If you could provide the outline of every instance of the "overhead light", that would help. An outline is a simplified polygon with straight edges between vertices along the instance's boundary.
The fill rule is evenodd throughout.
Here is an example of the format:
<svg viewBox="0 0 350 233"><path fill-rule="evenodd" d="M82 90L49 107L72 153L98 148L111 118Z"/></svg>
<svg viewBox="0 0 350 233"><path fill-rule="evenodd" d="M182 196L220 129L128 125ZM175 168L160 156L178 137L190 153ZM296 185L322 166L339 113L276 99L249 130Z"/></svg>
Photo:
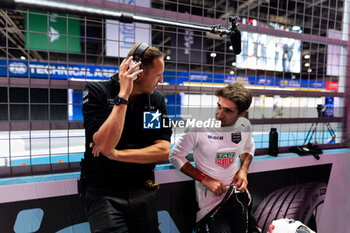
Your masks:
<svg viewBox="0 0 350 233"><path fill-rule="evenodd" d="M230 72L231 75L234 75L235 73L232 69Z"/></svg>
<svg viewBox="0 0 350 233"><path fill-rule="evenodd" d="M170 60L172 58L169 56L170 55L166 56L166 60Z"/></svg>
<svg viewBox="0 0 350 233"><path fill-rule="evenodd" d="M213 52L209 55L212 57L216 57L217 54Z"/></svg>
<svg viewBox="0 0 350 233"><path fill-rule="evenodd" d="M25 60L27 58L25 56L21 56L20 58L21 60Z"/></svg>
<svg viewBox="0 0 350 233"><path fill-rule="evenodd" d="M307 71L308 73L312 72L312 69L310 67Z"/></svg>
<svg viewBox="0 0 350 233"><path fill-rule="evenodd" d="M233 50L233 46L231 44L229 47L229 50Z"/></svg>
<svg viewBox="0 0 350 233"><path fill-rule="evenodd" d="M309 53L308 55L307 53L304 57L305 59L309 59L310 57Z"/></svg>
<svg viewBox="0 0 350 233"><path fill-rule="evenodd" d="M236 62L232 62L232 66L236 66Z"/></svg>
<svg viewBox="0 0 350 233"><path fill-rule="evenodd" d="M310 63L305 63L304 65L305 67L309 67L310 65Z"/></svg>

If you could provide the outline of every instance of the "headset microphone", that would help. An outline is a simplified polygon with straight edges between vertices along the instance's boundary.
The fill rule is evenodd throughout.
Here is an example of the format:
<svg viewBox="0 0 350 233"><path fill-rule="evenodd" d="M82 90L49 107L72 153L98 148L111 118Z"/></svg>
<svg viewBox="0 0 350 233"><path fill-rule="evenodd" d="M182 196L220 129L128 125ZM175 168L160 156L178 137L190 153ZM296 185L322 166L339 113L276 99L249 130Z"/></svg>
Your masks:
<svg viewBox="0 0 350 233"><path fill-rule="evenodd" d="M230 36L231 45L232 45L234 53L237 55L241 53L241 33L237 28L233 28L235 29L232 29L229 36Z"/></svg>
<svg viewBox="0 0 350 233"><path fill-rule="evenodd" d="M229 29L230 33L229 35L231 44L233 48L234 53L237 55L241 53L241 32L238 30L236 22L237 22L237 18L235 17L229 17L229 22L231 22L231 26Z"/></svg>

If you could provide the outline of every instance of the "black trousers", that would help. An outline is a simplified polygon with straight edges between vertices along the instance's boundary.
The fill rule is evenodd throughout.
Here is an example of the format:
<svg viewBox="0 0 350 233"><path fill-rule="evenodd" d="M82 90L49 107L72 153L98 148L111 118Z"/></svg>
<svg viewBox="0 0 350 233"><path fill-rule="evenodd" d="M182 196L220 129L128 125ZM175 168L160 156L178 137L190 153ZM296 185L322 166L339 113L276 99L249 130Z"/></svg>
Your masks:
<svg viewBox="0 0 350 233"><path fill-rule="evenodd" d="M149 191L142 187L134 189L120 192L110 195L101 195L100 193L92 191L88 189L85 196L85 206L91 230L92 233L127 233L125 232L134 233L154 233L159 232L158 227L157 207L156 207L158 196L157 190Z"/></svg>
<svg viewBox="0 0 350 233"><path fill-rule="evenodd" d="M215 208L198 223L196 229L197 233L248 233L248 205L250 202L250 195L246 192L241 193L235 193L223 204L219 208Z"/></svg>

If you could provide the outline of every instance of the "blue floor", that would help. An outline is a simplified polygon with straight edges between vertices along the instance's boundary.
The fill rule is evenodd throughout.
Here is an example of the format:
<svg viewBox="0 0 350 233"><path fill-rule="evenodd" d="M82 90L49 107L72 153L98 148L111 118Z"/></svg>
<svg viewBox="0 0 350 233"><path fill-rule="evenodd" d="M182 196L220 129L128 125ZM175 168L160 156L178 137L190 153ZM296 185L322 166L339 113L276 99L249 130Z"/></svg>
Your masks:
<svg viewBox="0 0 350 233"><path fill-rule="evenodd" d="M44 156L40 156L29 158L25 158L21 159L21 158L14 159L10 162L10 166L21 166L30 165L51 164L73 162L80 162L83 157L83 153L73 153L71 154L56 155L48 156L50 155ZM307 134L307 131L301 131L299 132L278 132L279 140L279 147L294 146L304 145L304 140ZM256 148L268 148L269 133L264 133L262 134L254 134L253 136L255 143ZM318 131L316 137L318 144L326 144L327 140L330 138L330 134L328 132L324 132ZM175 145L173 144L170 146L172 147ZM315 140L313 138L312 142Z"/></svg>
<svg viewBox="0 0 350 233"><path fill-rule="evenodd" d="M299 132L278 132L279 140L279 147L294 146L304 145L304 139L306 138L308 131L301 131ZM269 140L269 133L265 133L261 134L254 134L253 136L255 143L256 148L268 148ZM314 134L311 141L313 143L316 137L316 141L320 144L327 144L327 140L332 137L328 131L321 132L323 131L318 131L315 136Z"/></svg>
<svg viewBox="0 0 350 233"><path fill-rule="evenodd" d="M45 156L35 157L23 159L19 159L13 160L11 162L11 166L17 166L30 165L49 164L59 163L76 162L80 162L84 155L84 153L74 153L72 154L59 155Z"/></svg>
<svg viewBox="0 0 350 233"><path fill-rule="evenodd" d="M4 178L0 179L0 186L3 185L19 184L24 183L42 182L59 180L74 179L78 179L80 176L80 172L71 172L69 173L64 173L44 175L28 176L20 177ZM276 157L268 155L263 155L254 157L254 161L277 159L289 157L298 157L298 155L294 153L285 153ZM350 148L342 148L340 149L323 150L323 154L334 154L350 152ZM164 170L175 169L174 165L168 164L161 164L156 166L155 171Z"/></svg>

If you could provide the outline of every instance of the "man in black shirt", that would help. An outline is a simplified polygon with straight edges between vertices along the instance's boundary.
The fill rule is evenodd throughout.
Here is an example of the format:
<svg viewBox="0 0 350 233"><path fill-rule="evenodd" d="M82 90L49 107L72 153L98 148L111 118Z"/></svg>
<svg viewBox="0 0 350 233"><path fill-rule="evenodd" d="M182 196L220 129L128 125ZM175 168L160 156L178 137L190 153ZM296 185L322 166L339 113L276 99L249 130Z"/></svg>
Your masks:
<svg viewBox="0 0 350 233"><path fill-rule="evenodd" d="M119 73L113 76L109 81L88 83L83 91L83 112L86 137L84 160L82 164L82 179L86 186L84 196L88 218L92 232L158 232L158 222L156 205L157 189L152 183L154 179L155 162L168 160L170 145L171 128L163 127L163 121L167 120L167 111L164 96L155 89L158 83L163 83L164 64L162 51L144 43L134 44L128 54L129 59L124 59L119 67Z"/></svg>

